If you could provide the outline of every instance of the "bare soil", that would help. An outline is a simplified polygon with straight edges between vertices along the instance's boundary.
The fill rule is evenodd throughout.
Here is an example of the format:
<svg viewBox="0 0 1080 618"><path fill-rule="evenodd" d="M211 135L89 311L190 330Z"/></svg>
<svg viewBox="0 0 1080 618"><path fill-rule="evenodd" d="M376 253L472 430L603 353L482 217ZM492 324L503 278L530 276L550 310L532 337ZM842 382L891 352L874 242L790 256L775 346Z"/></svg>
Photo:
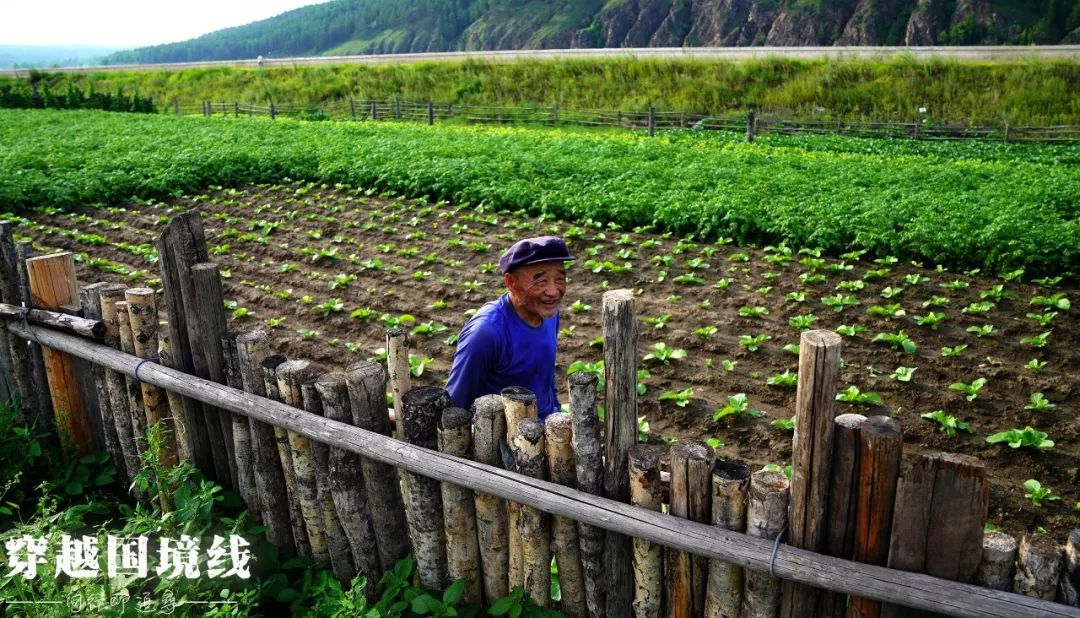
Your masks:
<svg viewBox="0 0 1080 618"><path fill-rule="evenodd" d="M812 328L865 327L867 332L844 339L840 391L852 386L881 395L884 405L837 404L837 413L890 414L901 420L906 452L941 450L977 456L985 462L992 485L988 521L1014 534L1043 528L1061 539L1080 521L1080 431L1080 352L1077 307L1062 311L1044 328L1025 315L1044 310L1029 304L1033 297L1061 291L1074 302L1080 299L1075 283L1054 289L913 265L827 258L818 264L795 251L788 262L761 248L699 243L655 234L627 232L415 201L384 199L341 189L290 184L214 191L157 204L129 203L84 212L34 216L35 227L18 229L41 246L83 252L156 278L156 269L130 248L155 241L170 213L197 207L203 215L211 256L226 272L225 295L253 315L230 320L231 329L266 328L275 350L291 358L308 358L336 370L383 347L385 327L378 316L409 314L448 329L431 337L412 336L412 353L433 359L416 383L443 385L455 350L443 340L463 327L467 313L502 293L501 277L494 268L500 253L517 238L548 233L564 234L576 257L562 311L559 361L562 372L573 362L601 360L603 348L589 343L601 336L601 299L604 289L630 288L638 291L637 311L641 319L671 314L662 328L640 322L640 355L658 341L687 351L682 360L642 363L651 373L638 409L651 425L651 440L716 437L724 443L717 455L760 465L790 461L792 432L771 426L770 421L793 417L795 390L766 385L766 378L797 369L797 357L782 347L799 342L799 330L788 323L790 317L814 313ZM986 443L988 435L1029 425L1047 433L1056 447L1042 452ZM734 393L744 393L764 417L712 418ZM941 409L974 430L949 437L919 414ZM913 355L870 341L876 334L904 330L918 345ZM1024 498L1023 481L1035 478L1062 498L1036 507ZM1007 295L983 316L961 313L998 283ZM78 273L82 282L131 279L82 261ZM822 297L839 293L852 295L859 304L837 312L821 303ZM948 386L979 378L988 380L972 402ZM899 303L906 315L887 320L867 314L869 306ZM694 393L684 408L658 398L661 394L690 388ZM887 268L858 291L837 291L837 285ZM633 266L626 272L591 272L586 260ZM932 310L948 315L936 330L913 321ZM738 344L740 335L770 335L755 353ZM1057 407L1041 410L1025 409L1032 393L1041 393ZM323 316L314 308L334 298L344 302L344 311ZM1046 347L1023 346L1019 339L1051 330ZM918 367L910 384L889 377L898 366ZM329 281L342 274L357 277L345 286L330 290ZM992 334L979 338L966 328L993 323ZM743 308L764 307L767 316L739 317ZM942 347L969 346L958 356L942 357ZM349 315L362 307L375 312L369 322ZM1047 363L1038 373L1023 367L1034 357ZM935 295L949 298L940 308L922 306ZM686 274L702 277L704 285L675 282ZM695 335L694 330L711 325L718 329L710 338ZM312 252L337 248L337 257L313 258ZM84 235L102 235L110 244L96 245ZM892 299L881 298L885 288L902 290ZM802 291L806 301L794 303L787 294ZM720 278L732 280L725 291L713 286ZM272 318L284 318L272 329L266 323ZM278 226L263 236L266 223ZM941 287L957 280L956 289Z"/></svg>

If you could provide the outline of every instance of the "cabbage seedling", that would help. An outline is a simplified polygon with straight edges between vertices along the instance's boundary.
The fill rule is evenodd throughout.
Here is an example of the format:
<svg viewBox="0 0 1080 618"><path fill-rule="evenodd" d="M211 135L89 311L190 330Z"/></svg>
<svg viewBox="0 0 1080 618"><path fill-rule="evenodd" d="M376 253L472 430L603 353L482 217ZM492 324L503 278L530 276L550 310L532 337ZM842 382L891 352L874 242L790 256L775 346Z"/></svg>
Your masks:
<svg viewBox="0 0 1080 618"><path fill-rule="evenodd" d="M928 413L921 414L920 418L937 422L939 425L939 431L943 432L949 437L954 437L959 430L966 431L969 433L974 433L969 423L961 422L954 416L946 414L941 410L936 410Z"/></svg>
<svg viewBox="0 0 1080 618"><path fill-rule="evenodd" d="M957 391L963 394L966 400L970 402L977 398L977 394L985 385L987 381L986 378L979 378L968 384L959 381L948 386L950 390Z"/></svg>
<svg viewBox="0 0 1080 618"><path fill-rule="evenodd" d="M1029 479L1023 483L1024 489L1028 492L1023 495L1036 507L1041 507L1043 502L1050 501L1060 500L1060 496L1055 495L1049 487L1043 487L1038 480L1033 479Z"/></svg>

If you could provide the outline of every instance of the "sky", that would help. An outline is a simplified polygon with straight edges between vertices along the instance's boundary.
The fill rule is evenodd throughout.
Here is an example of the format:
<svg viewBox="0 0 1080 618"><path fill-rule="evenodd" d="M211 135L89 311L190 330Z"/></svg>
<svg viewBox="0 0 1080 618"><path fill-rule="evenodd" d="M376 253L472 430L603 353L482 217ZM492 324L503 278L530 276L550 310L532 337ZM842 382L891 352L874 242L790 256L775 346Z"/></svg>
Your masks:
<svg viewBox="0 0 1080 618"><path fill-rule="evenodd" d="M317 4L321 0L166 0L3 0L0 4L0 45L95 45L124 48L181 41L227 27L237 26L274 16L286 11L306 5Z"/></svg>

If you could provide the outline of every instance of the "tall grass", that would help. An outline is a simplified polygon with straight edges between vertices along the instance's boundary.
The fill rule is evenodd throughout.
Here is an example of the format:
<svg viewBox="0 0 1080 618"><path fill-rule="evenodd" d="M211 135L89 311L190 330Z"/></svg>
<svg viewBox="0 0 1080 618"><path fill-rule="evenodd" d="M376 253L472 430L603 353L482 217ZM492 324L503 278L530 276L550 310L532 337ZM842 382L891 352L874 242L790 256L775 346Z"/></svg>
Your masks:
<svg viewBox="0 0 1080 618"><path fill-rule="evenodd" d="M262 69L196 69L179 72L140 72L45 76L55 91L70 81L82 88L92 85L99 91L122 90L152 96L160 106L176 98L183 104L207 100L261 104L280 103L313 104L346 97L411 100L461 104L517 105L531 103L589 109L643 110L651 104L662 110L717 113L740 112L753 108L762 112L832 118L910 121L922 117L920 107L934 120L951 123L1032 125L1080 124L1080 62L1057 60L999 62L919 61L907 55L888 60L809 61L772 58L743 61L691 61L616 59L512 62L465 61L376 66L356 65Z"/></svg>

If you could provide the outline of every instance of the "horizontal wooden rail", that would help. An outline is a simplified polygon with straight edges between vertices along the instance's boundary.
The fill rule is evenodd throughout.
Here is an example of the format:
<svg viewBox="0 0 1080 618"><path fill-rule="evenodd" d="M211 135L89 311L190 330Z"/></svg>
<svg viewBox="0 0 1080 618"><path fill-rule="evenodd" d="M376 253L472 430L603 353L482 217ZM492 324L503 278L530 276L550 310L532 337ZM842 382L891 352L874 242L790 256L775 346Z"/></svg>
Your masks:
<svg viewBox="0 0 1080 618"><path fill-rule="evenodd" d="M0 303L0 318L12 318L21 320L24 316L29 323L49 326L67 332L100 340L105 334L105 326L102 321L86 319L72 315L39 309L28 309L18 306L4 303Z"/></svg>
<svg viewBox="0 0 1080 618"><path fill-rule="evenodd" d="M412 445L155 364L149 363L139 369L138 380L292 431L318 441L411 472L500 497L612 531L758 571L769 571L773 542L608 500L554 484ZM777 577L835 591L954 616L1016 618L1080 617L1080 609L1019 595L923 575L852 562L781 545L775 556L774 571ZM75 336L43 328L10 323L9 332L133 377L141 359Z"/></svg>

